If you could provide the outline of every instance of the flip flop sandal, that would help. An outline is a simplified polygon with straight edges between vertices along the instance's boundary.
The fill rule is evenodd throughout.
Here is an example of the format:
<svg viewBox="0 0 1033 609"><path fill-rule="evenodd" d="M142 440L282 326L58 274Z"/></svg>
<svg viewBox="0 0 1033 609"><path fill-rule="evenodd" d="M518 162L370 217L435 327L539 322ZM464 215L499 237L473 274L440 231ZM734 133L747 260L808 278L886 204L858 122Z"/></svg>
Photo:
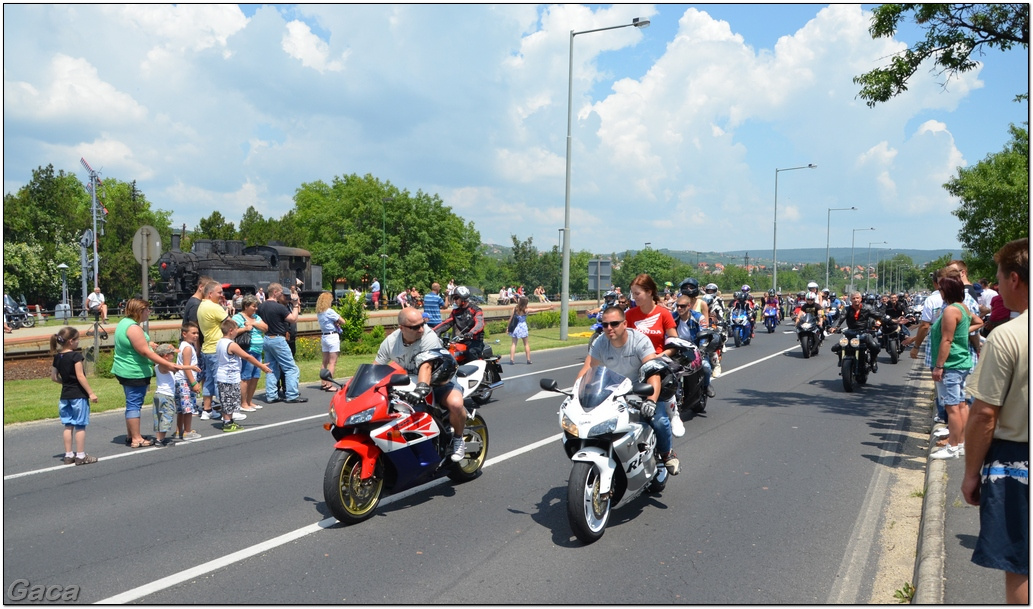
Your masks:
<svg viewBox="0 0 1033 609"><path fill-rule="evenodd" d="M130 448L150 447L154 444L150 440L144 439L139 442L133 442L130 444Z"/></svg>

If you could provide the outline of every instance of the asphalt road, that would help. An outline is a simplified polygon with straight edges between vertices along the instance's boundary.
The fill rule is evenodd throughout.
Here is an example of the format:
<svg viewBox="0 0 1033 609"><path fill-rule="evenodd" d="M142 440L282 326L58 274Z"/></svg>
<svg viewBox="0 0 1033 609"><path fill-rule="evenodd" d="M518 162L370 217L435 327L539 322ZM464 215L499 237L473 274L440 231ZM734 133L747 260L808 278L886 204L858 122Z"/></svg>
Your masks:
<svg viewBox="0 0 1033 609"><path fill-rule="evenodd" d="M687 434L673 443L683 466L661 495L641 498L614 512L604 537L585 547L570 532L564 509L569 463L559 445L558 397L540 395L538 380L550 376L569 388L586 347L534 352L535 364L504 365L505 385L481 411L490 428L489 460L480 478L462 485L441 481L384 501L375 518L347 528L332 520L322 501L322 475L331 450L331 436L322 429L329 395L304 386L307 405L273 404L247 418L244 432L224 435L206 421L194 421L204 439L161 449L129 449L124 446L124 422L119 412L94 416L88 429L88 451L102 459L89 467L60 466L60 424L54 421L4 429L4 584L7 603L12 583L80 588L78 602L203 603L461 603L465 604L867 603L877 558L876 533L901 422L900 411L910 392L912 360L892 366L885 359L869 385L852 394L844 394L828 340L820 357L804 360L787 325L773 335L759 333L752 345L728 351L707 412L686 422ZM144 413L143 429L150 430L150 414Z"/></svg>

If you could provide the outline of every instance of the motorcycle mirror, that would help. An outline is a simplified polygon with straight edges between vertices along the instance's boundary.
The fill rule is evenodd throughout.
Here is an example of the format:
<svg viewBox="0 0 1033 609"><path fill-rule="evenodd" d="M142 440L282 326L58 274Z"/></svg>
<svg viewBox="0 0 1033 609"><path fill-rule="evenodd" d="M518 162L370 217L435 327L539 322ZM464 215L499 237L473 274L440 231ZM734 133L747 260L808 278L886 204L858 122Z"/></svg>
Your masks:
<svg viewBox="0 0 1033 609"><path fill-rule="evenodd" d="M322 368L319 373L320 379L327 381L333 381L332 376L328 369Z"/></svg>
<svg viewBox="0 0 1033 609"><path fill-rule="evenodd" d="M401 386L410 384L411 380L407 374L395 374L391 376L389 382L390 386Z"/></svg>
<svg viewBox="0 0 1033 609"><path fill-rule="evenodd" d="M557 381L553 379L543 378L539 380L541 389L548 391L559 392Z"/></svg>
<svg viewBox="0 0 1033 609"><path fill-rule="evenodd" d="M633 385L632 390L632 394L645 398L647 398L652 395L654 390L652 386L648 383L644 382L638 382Z"/></svg>

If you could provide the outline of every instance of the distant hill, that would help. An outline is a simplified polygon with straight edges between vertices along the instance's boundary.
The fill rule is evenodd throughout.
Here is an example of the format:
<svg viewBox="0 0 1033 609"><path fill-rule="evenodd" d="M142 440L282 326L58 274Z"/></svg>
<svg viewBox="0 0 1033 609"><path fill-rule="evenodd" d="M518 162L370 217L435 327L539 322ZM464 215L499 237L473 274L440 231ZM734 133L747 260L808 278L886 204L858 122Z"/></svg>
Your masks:
<svg viewBox="0 0 1033 609"><path fill-rule="evenodd" d="M724 252L698 252L691 250L677 250L659 249L660 252L690 264L705 263L711 264L715 263L743 265L748 254L751 265L771 265L771 249L762 250L739 250ZM904 254L920 265L950 253L954 257L961 257L962 248L927 250L891 248L883 249L873 247L871 252L872 262L899 254ZM799 264L819 264L825 262L825 248L792 248L778 250L779 265L794 263ZM513 247L495 244L481 244L481 254L503 261L511 255ZM851 248L834 247L829 249L829 255L840 265L850 264ZM853 248L854 264L866 264L869 252L867 246ZM634 249L617 254L621 256L636 253ZM602 255L608 255L612 252L596 253ZM880 255L875 256L877 248Z"/></svg>

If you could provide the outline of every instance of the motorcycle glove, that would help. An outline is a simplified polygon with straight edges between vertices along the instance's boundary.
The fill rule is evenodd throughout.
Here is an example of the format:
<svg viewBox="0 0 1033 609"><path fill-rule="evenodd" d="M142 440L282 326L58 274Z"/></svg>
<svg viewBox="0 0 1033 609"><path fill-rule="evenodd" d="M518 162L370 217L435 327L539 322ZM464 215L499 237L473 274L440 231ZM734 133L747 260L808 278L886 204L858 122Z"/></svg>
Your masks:
<svg viewBox="0 0 1033 609"><path fill-rule="evenodd" d="M642 416L646 419L652 419L653 416L656 410L656 403L652 400L645 400L640 407L640 412Z"/></svg>
<svg viewBox="0 0 1033 609"><path fill-rule="evenodd" d="M425 401L427 397L431 392L431 388L427 383L421 382L417 384L417 385L411 395L413 399L413 404L418 404Z"/></svg>

